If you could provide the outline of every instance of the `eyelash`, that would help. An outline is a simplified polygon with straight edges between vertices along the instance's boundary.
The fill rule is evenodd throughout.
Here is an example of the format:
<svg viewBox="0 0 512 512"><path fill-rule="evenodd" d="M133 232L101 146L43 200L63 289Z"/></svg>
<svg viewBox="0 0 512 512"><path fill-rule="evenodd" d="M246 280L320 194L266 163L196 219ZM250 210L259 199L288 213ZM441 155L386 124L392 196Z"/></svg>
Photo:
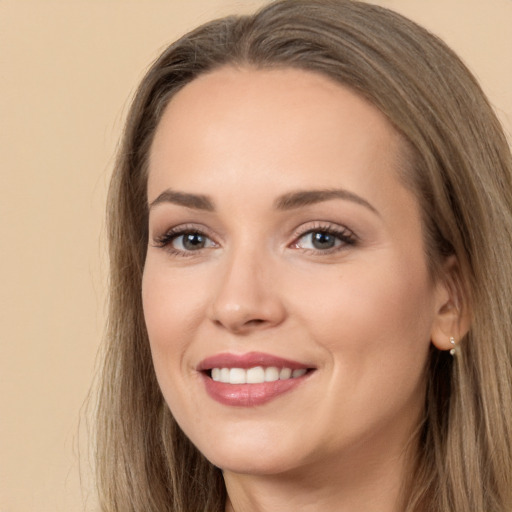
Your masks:
<svg viewBox="0 0 512 512"><path fill-rule="evenodd" d="M317 224L304 230L298 231L294 237L294 242L292 242L292 246L296 246L296 248L301 250L297 245L301 239L314 233L320 233L329 235L334 237L342 243L331 248L322 250L320 249L308 249L302 248L303 251L310 253L325 255L335 253L342 250L348 246L355 246L358 242L358 238L352 231L345 227L336 227L330 224Z"/></svg>
<svg viewBox="0 0 512 512"><path fill-rule="evenodd" d="M290 245L305 252L324 255L331 254L342 250L348 246L355 246L358 242L358 238L352 231L345 227L339 228L329 224L318 224L306 229L300 230L294 233L294 240ZM195 250L183 251L172 246L172 242L182 236L189 234L193 234L201 236L213 241L214 246L217 245L212 239L210 235L206 233L204 229L191 225L186 225L170 229L162 235L154 238L154 246L168 251L171 255L183 257L191 257L195 256L205 247ZM326 250L319 249L311 249L298 247L299 240L314 233L323 233L334 237L342 243Z"/></svg>
<svg viewBox="0 0 512 512"><path fill-rule="evenodd" d="M195 234L212 240L211 236L206 233L204 229L201 229L193 225L185 225L171 229L160 236L154 238L154 247L163 248L172 255L184 257L191 257L196 255L201 250L193 251L184 251L177 249L172 246L172 242L182 236L189 234Z"/></svg>

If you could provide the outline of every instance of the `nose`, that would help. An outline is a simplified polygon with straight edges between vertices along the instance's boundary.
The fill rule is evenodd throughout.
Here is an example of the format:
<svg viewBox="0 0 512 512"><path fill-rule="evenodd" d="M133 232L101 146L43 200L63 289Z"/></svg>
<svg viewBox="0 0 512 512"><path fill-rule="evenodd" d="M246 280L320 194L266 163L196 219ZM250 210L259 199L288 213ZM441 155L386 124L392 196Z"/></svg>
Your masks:
<svg viewBox="0 0 512 512"><path fill-rule="evenodd" d="M286 316L286 310L281 295L277 289L277 283L274 277L275 269L270 260L257 251L247 251L231 255L229 261L224 262L225 267L218 277L218 285L215 291L210 310L210 317L215 324L237 334L247 334L253 331L276 326L283 322Z"/></svg>

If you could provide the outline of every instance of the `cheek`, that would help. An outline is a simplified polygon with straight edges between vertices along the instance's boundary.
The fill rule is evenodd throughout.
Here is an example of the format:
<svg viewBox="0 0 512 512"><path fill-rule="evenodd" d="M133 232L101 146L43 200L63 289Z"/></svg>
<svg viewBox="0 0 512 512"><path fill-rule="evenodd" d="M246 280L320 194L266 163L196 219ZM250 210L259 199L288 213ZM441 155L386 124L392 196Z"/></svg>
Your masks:
<svg viewBox="0 0 512 512"><path fill-rule="evenodd" d="M170 390L175 389L178 384L174 376L181 375L187 371L183 357L189 341L187 336L201 320L203 316L202 298L198 287L194 286L188 279L178 278L176 273L166 272L165 266L148 257L145 267L142 284L142 293L144 316L156 375L167 401Z"/></svg>
<svg viewBox="0 0 512 512"><path fill-rule="evenodd" d="M340 359L353 367L354 360L361 364L368 360L389 360L391 364L408 359L424 358L430 342L430 335L434 314L433 288L422 259L380 258L375 254L373 263L366 261L358 261L335 270L328 270L295 287L291 295L295 297L294 306L300 313L303 323L313 330L312 335L320 343L335 357L341 353Z"/></svg>
<svg viewBox="0 0 512 512"><path fill-rule="evenodd" d="M167 345L178 346L181 338L184 333L202 320L204 316L205 288L199 285L203 280L198 276L185 270L179 272L166 270L165 266L155 258L148 257L145 267L142 284L142 294L144 315L151 343ZM173 343L169 343L172 339Z"/></svg>
<svg viewBox="0 0 512 512"><path fill-rule="evenodd" d="M425 370L430 342L430 333L433 317L432 287L422 267L411 265L407 273L402 272L401 265L386 265L387 271L376 271L365 265L362 272L354 265L329 279L316 279L309 289L313 294L306 303L304 297L299 301L309 306L302 309L302 324L308 326L311 338L324 349L332 380L327 388L325 404L318 412L318 417L325 418L325 424L345 425L347 434L357 436L362 429L377 430L395 422L394 418L409 417L413 423L421 410L424 399ZM315 295L321 295L323 300L317 300Z"/></svg>
<svg viewBox="0 0 512 512"><path fill-rule="evenodd" d="M205 436L208 440L209 424L213 420L203 404L197 405L196 398L191 393L191 384L200 386L198 374L191 367L190 359L187 355L201 323L204 321L207 301L207 288L199 285L205 281L204 273L195 277L185 269L179 272L171 272L160 261L148 258L145 266L142 285L142 293L144 314L156 377L165 400L182 429L188 433L197 431L206 432ZM195 383L189 381L190 376Z"/></svg>

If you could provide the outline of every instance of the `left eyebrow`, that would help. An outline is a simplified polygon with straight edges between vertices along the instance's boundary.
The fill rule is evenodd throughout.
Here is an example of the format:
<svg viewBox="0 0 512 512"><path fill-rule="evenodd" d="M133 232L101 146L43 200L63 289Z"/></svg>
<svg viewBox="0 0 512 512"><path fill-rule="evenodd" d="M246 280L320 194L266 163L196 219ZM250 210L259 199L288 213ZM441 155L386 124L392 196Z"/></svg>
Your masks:
<svg viewBox="0 0 512 512"><path fill-rule="evenodd" d="M274 207L279 210L290 210L334 199L341 199L353 202L363 206L379 216L379 212L367 201L358 195L344 189L326 189L324 190L306 190L288 193L281 196L274 201Z"/></svg>

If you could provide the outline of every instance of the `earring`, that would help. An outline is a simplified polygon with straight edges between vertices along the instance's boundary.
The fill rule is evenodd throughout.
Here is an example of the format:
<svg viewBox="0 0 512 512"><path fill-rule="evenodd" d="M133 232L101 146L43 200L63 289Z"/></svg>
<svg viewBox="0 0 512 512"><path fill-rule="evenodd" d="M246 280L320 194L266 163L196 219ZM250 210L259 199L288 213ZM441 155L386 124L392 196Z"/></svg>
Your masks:
<svg viewBox="0 0 512 512"><path fill-rule="evenodd" d="M453 357L455 355L456 351L456 345L454 337L450 337L450 342L452 346L452 348L450 349L450 353Z"/></svg>

